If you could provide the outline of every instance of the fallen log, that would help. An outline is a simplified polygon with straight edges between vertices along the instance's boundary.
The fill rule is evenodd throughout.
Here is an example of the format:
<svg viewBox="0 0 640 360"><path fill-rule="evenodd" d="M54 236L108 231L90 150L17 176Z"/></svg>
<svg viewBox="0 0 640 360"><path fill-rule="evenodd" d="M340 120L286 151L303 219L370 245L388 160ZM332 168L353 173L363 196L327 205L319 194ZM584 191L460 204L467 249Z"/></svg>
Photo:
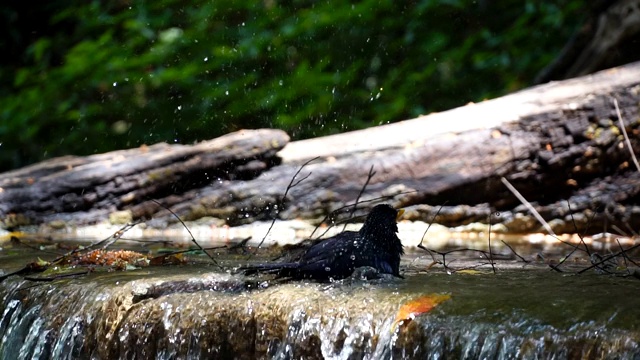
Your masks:
<svg viewBox="0 0 640 360"><path fill-rule="evenodd" d="M84 157L60 157L0 175L0 216L4 228L13 228L17 226L61 221L65 223L82 224L103 220L116 211L123 210L149 199L158 199L168 203L173 196L194 188L206 187L217 181L251 179L264 170L279 163L276 153L285 146L290 138L281 130L248 130L238 132L193 145L169 145L164 143Z"/></svg>
<svg viewBox="0 0 640 360"><path fill-rule="evenodd" d="M115 212L125 212L130 219L153 219L149 224L161 227L176 221L166 207L187 221L211 216L230 225L274 218L303 218L319 221L330 212L361 200L356 216L382 201L407 208L407 219L429 221L441 205L445 203L436 222L451 226L480 222L502 223L501 231L516 232L539 231L540 225L502 182L503 177L514 186L551 225L555 232L612 231L632 233L640 229L640 172L631 161L630 150L639 154L640 62L588 76L534 87L500 98L406 121L359 131L289 143L285 133L271 130L233 134L211 141L223 144L203 159L192 154L205 145L174 148L192 155L151 156L139 161L140 148L82 158L58 159L0 175L0 215L5 227L66 221L81 223L102 220ZM626 147L613 100L618 102L632 149ZM283 194L302 164L317 157L302 170L284 199ZM153 145L153 151L172 153L170 145ZM372 167L375 172L362 195L361 190ZM96 173L104 174L108 181L94 177ZM247 137L242 146L236 144L243 136ZM146 164L131 167L128 162Z"/></svg>

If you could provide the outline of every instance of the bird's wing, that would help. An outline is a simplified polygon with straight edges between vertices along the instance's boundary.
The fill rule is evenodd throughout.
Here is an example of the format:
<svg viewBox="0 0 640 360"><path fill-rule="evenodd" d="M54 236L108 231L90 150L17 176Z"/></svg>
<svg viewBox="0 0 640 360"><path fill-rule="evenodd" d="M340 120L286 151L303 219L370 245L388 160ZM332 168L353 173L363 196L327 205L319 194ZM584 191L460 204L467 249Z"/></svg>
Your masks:
<svg viewBox="0 0 640 360"><path fill-rule="evenodd" d="M307 273L316 272L320 274L325 273L335 274L339 273L352 271L354 262L351 256L356 255L359 238L358 232L347 231L336 235L321 242L311 247L301 258L298 270Z"/></svg>

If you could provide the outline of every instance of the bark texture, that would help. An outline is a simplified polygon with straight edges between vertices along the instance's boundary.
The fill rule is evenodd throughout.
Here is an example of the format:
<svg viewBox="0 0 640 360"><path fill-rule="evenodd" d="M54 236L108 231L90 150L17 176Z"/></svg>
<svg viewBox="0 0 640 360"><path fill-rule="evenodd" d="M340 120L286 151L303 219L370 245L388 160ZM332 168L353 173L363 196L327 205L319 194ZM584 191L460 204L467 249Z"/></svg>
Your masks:
<svg viewBox="0 0 640 360"><path fill-rule="evenodd" d="M330 212L361 200L355 215L363 214L377 203L384 202L407 209L406 219L430 221L440 205L444 205L436 222L451 226L490 221L504 231L515 232L537 231L541 226L500 180L503 176L530 201L556 232L609 231L632 233L640 228L640 173L631 160L614 105L614 98L618 102L633 151L640 155L640 62L583 77L539 86L504 97L410 120L360 131L289 143L287 135L279 130L247 130L191 146L162 144L81 158L71 157L60 158L0 175L0 215L6 229L26 224L88 223L125 213L127 219L149 219L148 224L161 227L177 220L161 204L188 221L210 216L230 225L274 218L304 218L319 221ZM317 157L301 170L284 198L285 191L302 164ZM361 190L371 169L375 172L362 195ZM349 217L350 207L335 219Z"/></svg>

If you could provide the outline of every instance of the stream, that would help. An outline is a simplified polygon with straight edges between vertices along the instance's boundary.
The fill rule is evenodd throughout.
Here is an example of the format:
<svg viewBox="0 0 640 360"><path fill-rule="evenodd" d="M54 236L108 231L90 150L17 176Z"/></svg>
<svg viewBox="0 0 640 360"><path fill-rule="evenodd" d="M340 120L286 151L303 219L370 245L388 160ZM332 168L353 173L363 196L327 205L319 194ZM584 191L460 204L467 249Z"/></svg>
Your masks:
<svg viewBox="0 0 640 360"><path fill-rule="evenodd" d="M94 271L88 275L49 281L30 281L18 276L11 276L0 283L0 359L219 359L223 358L330 359L640 359L640 282L637 278L597 274L593 270L580 275L550 271L546 265L525 265L514 260L498 262L495 273L489 265L470 271L452 272L438 265L429 268L430 258L409 254L404 258L405 279L387 278L372 280L348 279L336 283L280 282L267 277L248 277L219 269L202 259L198 263L178 266L152 266L126 271ZM445 294L451 297L428 312L415 314L398 322L396 316L403 305L429 294ZM0 274L34 259L27 252L0 250ZM237 258L219 259L230 270Z"/></svg>

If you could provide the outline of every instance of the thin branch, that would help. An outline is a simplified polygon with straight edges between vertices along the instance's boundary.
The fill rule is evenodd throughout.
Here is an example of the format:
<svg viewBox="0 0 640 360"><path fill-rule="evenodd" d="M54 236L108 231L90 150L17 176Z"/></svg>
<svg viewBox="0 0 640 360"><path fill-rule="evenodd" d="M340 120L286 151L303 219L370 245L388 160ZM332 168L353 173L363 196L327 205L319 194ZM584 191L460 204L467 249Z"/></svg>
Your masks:
<svg viewBox="0 0 640 360"><path fill-rule="evenodd" d="M420 243L417 247L421 249L426 251L432 258L432 263L438 263L440 262L436 260L434 255L433 255L432 251L421 244Z"/></svg>
<svg viewBox="0 0 640 360"><path fill-rule="evenodd" d="M222 268L214 258L197 242L190 230L180 217L174 212L166 206L165 206L156 200L154 199L149 199L152 201L163 208L171 213L182 225L187 231L189 234L191 238L191 240L204 254L208 256L215 266L216 265L219 269L223 269Z"/></svg>
<svg viewBox="0 0 640 360"><path fill-rule="evenodd" d="M361 197L369 183L372 178L376 173L377 172L373 171L374 167L372 164L368 173L367 178L356 199L353 205L353 208L350 215L351 219L355 213L358 204ZM345 231L347 225L346 221L344 225L342 231Z"/></svg>
<svg viewBox="0 0 640 360"><path fill-rule="evenodd" d="M628 261L635 265L636 267L640 267L640 265L633 260L628 256L627 255L622 246L618 238L616 241L618 245L622 252L623 257L625 260L625 264L627 260Z"/></svg>
<svg viewBox="0 0 640 360"><path fill-rule="evenodd" d="M603 264L616 257L627 252L640 247L640 243L625 250L623 250L617 253L604 257L601 258L600 261L594 263L590 266L577 272L577 274L581 274L591 269L598 267L598 268Z"/></svg>
<svg viewBox="0 0 640 360"><path fill-rule="evenodd" d="M489 215L489 222L488 239L489 255L489 259L494 275L496 274L493 258L491 243L491 228L492 224L491 217L491 212ZM496 214L499 215L499 212Z"/></svg>
<svg viewBox="0 0 640 360"><path fill-rule="evenodd" d="M640 165L633 151L630 140L626 131L624 123L621 114L618 104L617 98L613 98L613 99L617 114L621 129L622 130L625 141L628 148L633 161L635 165L637 170L640 172Z"/></svg>
<svg viewBox="0 0 640 360"><path fill-rule="evenodd" d="M592 222L596 214L595 210L590 220L588 221L587 226L584 231L583 234L578 233L578 229L576 224L573 215L570 203L567 199L567 203L570 215L574 226L574 230L575 230L580 240L584 247L584 249L589 256L591 256L591 252L590 252L589 248L584 240L584 236L588 230L590 225Z"/></svg>
<svg viewBox="0 0 640 360"><path fill-rule="evenodd" d="M555 237L556 235L548 224L528 201L510 184L506 178L502 177L501 178L502 183L519 199L519 200L530 212L542 225L548 233Z"/></svg>
<svg viewBox="0 0 640 360"><path fill-rule="evenodd" d="M286 201L289 190L294 187L298 185L303 181L307 179L311 174L311 172L297 181L295 182L296 178L305 167L312 162L318 159L320 157L315 157L302 164L293 176L290 181L286 188L285 192L280 201L277 205L278 207L277 211L284 209L284 205ZM255 254L260 249L267 237L271 231L274 225L277 220L277 215L272 220L270 225L267 231L256 248ZM250 256L254 254L250 254Z"/></svg>
<svg viewBox="0 0 640 360"><path fill-rule="evenodd" d="M448 203L447 202L446 200L438 209L436 213L432 218L427 228L423 234L420 244L418 246L419 248L426 249L422 244L427 233L430 228L430 227L435 221L435 220L444 206Z"/></svg>
<svg viewBox="0 0 640 360"><path fill-rule="evenodd" d="M324 217L316 227L308 238L308 239L312 239L319 228L321 224L326 223L327 221L343 211L344 210L354 206L352 204L347 204L332 211ZM393 195L389 195L377 197L369 200L359 201L360 204L375 202L379 201L383 199L388 199L398 195L403 195L417 192L417 190L410 190L412 191L401 192L397 194ZM334 225L330 225L324 232L318 236L315 240L322 238ZM341 224L347 221L354 220L352 219L346 219L336 222L335 221L335 226Z"/></svg>
<svg viewBox="0 0 640 360"><path fill-rule="evenodd" d="M58 257L50 262L53 264L58 262L72 255L83 252L88 252L98 248L105 249L110 246L118 240L129 230L141 222L140 220L135 222L126 224L114 233L108 237L95 243L85 247L80 247L73 250L72 251Z"/></svg>
<svg viewBox="0 0 640 360"><path fill-rule="evenodd" d="M79 247L59 256L45 265L40 265L35 262L30 263L18 270L5 274L0 275L0 283L11 276L18 275L23 275L27 276L34 273L43 272L51 266L56 264L69 257L78 253L84 252L88 252L102 245L103 249L109 246L122 237L128 230L137 225L140 221L128 224L127 224L108 237L86 247Z"/></svg>
<svg viewBox="0 0 640 360"><path fill-rule="evenodd" d="M628 237L628 234L617 226L618 225L613 224L611 227L614 231L618 232L618 234L623 236Z"/></svg>
<svg viewBox="0 0 640 360"><path fill-rule="evenodd" d="M453 253L458 252L476 252L482 254L485 258L489 259L489 256L487 252L482 250L467 248L462 248L450 250L442 252L427 248L419 244L418 247L430 253L434 253L440 255L442 258L442 264L448 271L451 267L446 264L446 256ZM434 257L434 262L438 262ZM480 265L486 265L485 263Z"/></svg>
<svg viewBox="0 0 640 360"><path fill-rule="evenodd" d="M579 238L581 243L584 247L584 249L580 248L580 246L571 244L557 238L555 238L565 244L569 245L573 248L568 255L564 256L559 263L554 266L549 265L555 270L559 270L559 266L565 262L578 250L586 252L590 258L592 254L589 249L589 248L584 240L583 236L588 230L596 214L595 210L594 212L589 220L585 229L582 235L578 233L577 226L574 219L569 201L567 201L570 213L574 226L574 228Z"/></svg>
<svg viewBox="0 0 640 360"><path fill-rule="evenodd" d="M511 246L503 240L500 241L511 250L515 256L522 260L523 262L528 263L531 261L527 260L520 255L514 250L512 246Z"/></svg>

